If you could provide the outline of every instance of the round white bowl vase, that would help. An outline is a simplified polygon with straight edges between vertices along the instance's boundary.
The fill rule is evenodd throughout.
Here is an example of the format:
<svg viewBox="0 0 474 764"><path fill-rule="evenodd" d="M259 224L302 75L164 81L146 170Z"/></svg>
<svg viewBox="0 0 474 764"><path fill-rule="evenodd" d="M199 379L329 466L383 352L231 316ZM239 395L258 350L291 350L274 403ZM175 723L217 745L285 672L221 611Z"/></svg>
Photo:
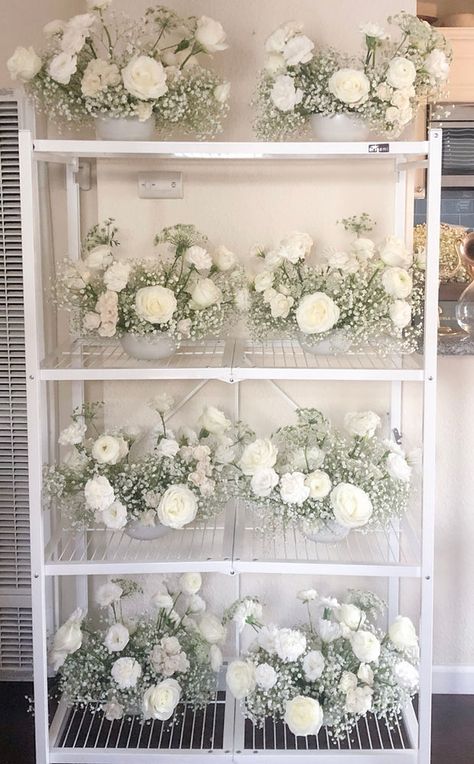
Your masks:
<svg viewBox="0 0 474 764"><path fill-rule="evenodd" d="M338 114L331 116L326 116L319 114L314 114L309 117L314 139L318 141L331 142L369 141L375 139L369 128L362 122L351 115L345 114Z"/></svg>
<svg viewBox="0 0 474 764"><path fill-rule="evenodd" d="M160 361L171 357L176 351L177 347L175 341L165 333L161 334L140 335L129 333L122 336L120 340L122 347L128 355L139 360Z"/></svg>
<svg viewBox="0 0 474 764"><path fill-rule="evenodd" d="M162 537L168 534L171 530L169 527L159 523L155 525L145 525L140 522L140 520L135 520L128 523L124 530L125 534L137 540L154 540Z"/></svg>
<svg viewBox="0 0 474 764"><path fill-rule="evenodd" d="M342 526L334 520L322 521L301 520L299 524L299 530L305 537L312 541L320 543L337 543L347 537L350 532L350 528Z"/></svg>
<svg viewBox="0 0 474 764"><path fill-rule="evenodd" d="M155 129L155 121L153 116L141 122L137 117L116 118L110 117L99 117L95 118L96 137L101 140L140 141L153 140Z"/></svg>

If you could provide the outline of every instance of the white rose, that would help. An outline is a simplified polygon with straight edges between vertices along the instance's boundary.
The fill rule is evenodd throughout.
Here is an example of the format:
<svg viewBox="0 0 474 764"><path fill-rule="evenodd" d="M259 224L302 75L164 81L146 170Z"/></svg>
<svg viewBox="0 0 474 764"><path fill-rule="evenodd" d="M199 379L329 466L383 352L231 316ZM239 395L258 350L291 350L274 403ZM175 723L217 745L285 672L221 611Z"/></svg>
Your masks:
<svg viewBox="0 0 474 764"><path fill-rule="evenodd" d="M221 301L223 296L221 291L211 278L204 278L197 281L191 293L192 307L194 309L205 309Z"/></svg>
<svg viewBox="0 0 474 764"><path fill-rule="evenodd" d="M393 479L402 481L403 482L409 482L411 478L412 469L406 460L402 455L395 453L391 453L387 456L386 463L386 467L389 474Z"/></svg>
<svg viewBox="0 0 474 764"><path fill-rule="evenodd" d="M441 81L446 81L449 75L450 65L444 51L435 48L425 59L424 66L425 71L435 79Z"/></svg>
<svg viewBox="0 0 474 764"><path fill-rule="evenodd" d="M373 437L377 428L379 428L381 424L381 419L377 414L371 411L366 411L364 412L351 412L346 414L344 418L344 426L348 433L355 436L362 437Z"/></svg>
<svg viewBox="0 0 474 764"><path fill-rule="evenodd" d="M313 57L314 43L305 35L296 35L287 41L282 52L284 58L288 66L294 66L301 64L308 63Z"/></svg>
<svg viewBox="0 0 474 764"><path fill-rule="evenodd" d="M115 499L113 488L105 476L97 476L88 480L84 488L84 494L86 501L88 507L93 510L103 511L113 503Z"/></svg>
<svg viewBox="0 0 474 764"><path fill-rule="evenodd" d="M137 292L135 298L135 311L140 318L153 324L164 324L170 321L177 307L177 302L174 293L169 289L165 287L157 285L140 288Z"/></svg>
<svg viewBox="0 0 474 764"><path fill-rule="evenodd" d="M27 82L33 79L40 70L42 66L42 62L40 57L36 53L32 47L27 48L20 46L15 49L13 54L7 61L7 67L10 75L13 80L18 80L22 82Z"/></svg>
<svg viewBox="0 0 474 764"><path fill-rule="evenodd" d="M381 646L379 641L375 635L371 632L363 630L358 630L353 635L351 639L351 644L353 652L359 661L366 663L376 662L380 655Z"/></svg>
<svg viewBox="0 0 474 764"><path fill-rule="evenodd" d="M222 652L217 645L213 644L210 648L209 655L210 659L211 667L214 672L219 672L223 664L223 659Z"/></svg>
<svg viewBox="0 0 474 764"><path fill-rule="evenodd" d="M330 499L335 518L339 524L345 527L352 528L362 527L368 523L373 511L372 503L368 494L357 486L349 483L339 483L331 492Z"/></svg>
<svg viewBox="0 0 474 764"><path fill-rule="evenodd" d="M238 660L230 663L227 670L226 677L226 682L233 696L239 700L249 695L254 690L256 685L255 668L254 664L249 661L244 661Z"/></svg>
<svg viewBox="0 0 474 764"><path fill-rule="evenodd" d="M304 334L318 334L329 330L339 321L340 312L339 308L333 300L327 295L321 292L318 292L304 296L300 302L296 310L296 320L299 327Z"/></svg>
<svg viewBox="0 0 474 764"><path fill-rule="evenodd" d="M216 644L223 641L226 636L226 630L225 628L217 617L210 613L206 613L200 620L198 625L199 631L204 639L210 644Z"/></svg>
<svg viewBox="0 0 474 764"><path fill-rule="evenodd" d="M370 88L370 82L364 73L361 71L349 68L342 68L333 73L328 82L328 89L335 97L344 103L351 105L361 104L367 99Z"/></svg>
<svg viewBox="0 0 474 764"><path fill-rule="evenodd" d="M121 460L123 451L121 441L126 442L122 438L118 438L113 436L104 434L98 437L94 443L91 450L92 456L99 464L110 464L115 465Z"/></svg>
<svg viewBox="0 0 474 764"><path fill-rule="evenodd" d="M317 590L311 588L306 590L300 590L296 595L298 599L305 603L316 600L318 596Z"/></svg>
<svg viewBox="0 0 474 764"><path fill-rule="evenodd" d="M357 676L353 672L347 671L343 671L338 687L345 694L356 688L358 683Z"/></svg>
<svg viewBox="0 0 474 764"><path fill-rule="evenodd" d="M210 53L222 51L228 48L226 41L226 34L221 24L217 21L206 16L201 16L197 21L197 27L195 33L195 38L205 52Z"/></svg>
<svg viewBox="0 0 474 764"><path fill-rule="evenodd" d="M280 293L276 292L270 300L270 304L271 314L273 318L286 318L289 314L291 308L294 303L294 297L288 297Z"/></svg>
<svg viewBox="0 0 474 764"><path fill-rule="evenodd" d="M111 674L120 689L127 689L135 687L138 680L142 673L141 665L133 658L127 657L123 657L116 660L112 666Z"/></svg>
<svg viewBox="0 0 474 764"><path fill-rule="evenodd" d="M323 723L323 711L318 701L312 698L300 695L287 702L285 711L284 720L290 730L294 735L298 736L317 735Z"/></svg>
<svg viewBox="0 0 474 764"><path fill-rule="evenodd" d="M180 447L176 440L166 438L162 438L156 450L157 455L161 457L168 458L174 458L178 452Z"/></svg>
<svg viewBox="0 0 474 764"><path fill-rule="evenodd" d="M181 529L186 525L194 520L196 516L198 507L197 500L193 492L183 484L172 485L164 492L157 509L158 516L162 524L175 529Z"/></svg>
<svg viewBox="0 0 474 764"><path fill-rule="evenodd" d="M265 467L274 467L277 459L278 450L273 444L270 439L257 439L245 447L240 460L239 465L244 475L253 476L258 469Z"/></svg>
<svg viewBox="0 0 474 764"><path fill-rule="evenodd" d="M221 410L211 405L205 407L201 415L198 420L199 425L211 434L222 434L232 426L231 422Z"/></svg>
<svg viewBox="0 0 474 764"><path fill-rule="evenodd" d="M354 240L351 245L351 249L352 253L356 255L360 260L365 261L369 260L374 256L375 252L375 245L373 241L367 238L361 237Z"/></svg>
<svg viewBox="0 0 474 764"><path fill-rule="evenodd" d="M413 285L411 276L405 269L398 267L387 267L382 274L382 283L386 293L395 298L400 299L404 299L410 295L412 290Z"/></svg>
<svg viewBox="0 0 474 764"><path fill-rule="evenodd" d="M47 39L57 36L61 35L64 31L66 25L65 21L59 19L55 19L47 23L43 28L43 33Z"/></svg>
<svg viewBox="0 0 474 764"><path fill-rule="evenodd" d="M149 56L142 55L131 60L122 70L122 78L125 89L133 96L142 100L158 99L166 93L168 89L166 82L166 75L165 70L162 64Z"/></svg>
<svg viewBox="0 0 474 764"><path fill-rule="evenodd" d="M411 305L405 301L400 299L396 300L390 305L389 312L390 319L397 328L402 329L411 323L412 311Z"/></svg>
<svg viewBox="0 0 474 764"><path fill-rule="evenodd" d="M295 264L300 260L304 260L310 253L314 243L312 238L306 233L295 231L281 241L278 248L278 255L285 260L287 260L293 264Z"/></svg>
<svg viewBox="0 0 474 764"><path fill-rule="evenodd" d="M309 497L318 500L326 497L331 492L332 484L329 475L325 472L321 470L315 470L307 475L305 479L305 484L309 490Z"/></svg>
<svg viewBox="0 0 474 764"><path fill-rule="evenodd" d="M270 467L264 467L256 470L251 479L251 489L254 494L259 497L268 497L271 493L273 489L279 482L279 477L275 470Z"/></svg>
<svg viewBox="0 0 474 764"><path fill-rule="evenodd" d="M182 574L179 580L180 587L182 592L189 595L195 595L201 589L202 585L202 578L199 572L190 572Z"/></svg>
<svg viewBox="0 0 474 764"><path fill-rule="evenodd" d="M219 271L224 272L232 269L236 264L236 255L223 245L218 246L213 254L213 260L214 264L218 269Z"/></svg>
<svg viewBox="0 0 474 764"><path fill-rule="evenodd" d="M78 421L74 421L66 428L61 432L57 442L61 445L76 445L82 442L87 429L86 425L83 423Z"/></svg>
<svg viewBox="0 0 474 764"><path fill-rule="evenodd" d="M294 78L289 75L283 74L279 74L276 78L271 90L270 97L275 106L281 111L286 112L291 111L303 100L303 91L299 88L295 88Z"/></svg>
<svg viewBox="0 0 474 764"><path fill-rule="evenodd" d="M262 689L267 691L271 689L275 684L277 680L277 674L274 668L270 664L266 663L263 663L256 666L255 671L255 676L256 684Z"/></svg>
<svg viewBox="0 0 474 764"><path fill-rule="evenodd" d="M179 702L181 695L181 687L175 679L169 678L156 685L153 685L146 690L143 697L142 706L143 715L145 719L157 719L163 721L169 720Z"/></svg>
<svg viewBox="0 0 474 764"><path fill-rule="evenodd" d="M284 473L280 479L280 493L282 501L287 504L295 504L299 505L303 504L309 496L310 490L305 481L305 476L302 472Z"/></svg>
<svg viewBox="0 0 474 764"><path fill-rule="evenodd" d="M303 660L302 666L305 678L308 681L315 681L320 678L323 672L325 664L325 660L323 654L318 650L312 650L306 654Z"/></svg>
<svg viewBox="0 0 474 764"><path fill-rule="evenodd" d="M413 256L411 252L407 249L403 240L393 235L389 235L385 239L379 250L380 257L385 264L389 266L399 266L404 268L408 267L412 264Z"/></svg>
<svg viewBox="0 0 474 764"><path fill-rule="evenodd" d="M114 603L118 602L122 596L123 590L119 584L113 582L109 582L99 587L96 593L96 602L101 607L107 607Z"/></svg>
<svg viewBox="0 0 474 764"><path fill-rule="evenodd" d="M399 614L389 629L389 636L391 641L396 648L400 650L405 650L415 648L418 644L418 640L415 628L411 620L407 617L401 616Z"/></svg>
<svg viewBox="0 0 474 764"><path fill-rule="evenodd" d="M203 248L199 246L195 245L187 249L186 256L186 260L189 264L193 266L198 270L206 270L211 268L212 264L212 259L209 253Z"/></svg>
<svg viewBox="0 0 474 764"><path fill-rule="evenodd" d="M409 60L403 57L397 56L390 61L387 73L387 80L388 84L395 88L400 89L410 87L416 79L416 69L413 63Z"/></svg>
<svg viewBox="0 0 474 764"><path fill-rule="evenodd" d="M215 87L213 93L214 97L219 103L223 104L227 102L229 98L231 90L231 83L226 81L219 85Z"/></svg>
<svg viewBox="0 0 474 764"><path fill-rule="evenodd" d="M263 271L255 276L254 283L254 287L256 292L261 293L265 292L267 289L271 288L274 281L274 274L270 271Z"/></svg>
<svg viewBox="0 0 474 764"><path fill-rule="evenodd" d="M92 270L97 270L105 268L113 262L113 254L111 248L107 245L98 245L87 252L87 254L84 260L85 265Z"/></svg>
<svg viewBox="0 0 474 764"><path fill-rule="evenodd" d="M104 644L110 652L118 652L124 649L128 643L130 635L128 630L122 623L114 623L108 630L104 639Z"/></svg>
<svg viewBox="0 0 474 764"><path fill-rule="evenodd" d="M357 674L358 679L368 685L373 685L374 679L374 673L372 669L369 665L365 663L361 663L359 668Z"/></svg>
<svg viewBox="0 0 474 764"><path fill-rule="evenodd" d="M74 611L64 624L59 628L54 637L53 642L53 647L52 652L58 655L62 655L63 659L60 665L64 662L66 656L79 650L82 644L82 637L81 624L83 615L81 609Z"/></svg>
<svg viewBox="0 0 474 764"><path fill-rule="evenodd" d="M119 292L123 290L126 286L130 275L131 267L129 264L125 263L116 262L109 267L104 274L104 282L108 290Z"/></svg>
<svg viewBox="0 0 474 764"><path fill-rule="evenodd" d="M115 501L100 512L99 520L108 528L114 530L119 530L125 527L128 521L127 510L125 506L119 501Z"/></svg>
<svg viewBox="0 0 474 764"><path fill-rule="evenodd" d="M68 85L72 76L76 71L77 67L77 57L64 52L61 52L51 59L48 66L48 74L52 79L61 84Z"/></svg>
<svg viewBox="0 0 474 764"><path fill-rule="evenodd" d="M419 673L418 669L407 661L403 660L396 663L393 669L394 677L398 685L409 692L413 692L418 689L419 681Z"/></svg>
<svg viewBox="0 0 474 764"><path fill-rule="evenodd" d="M124 706L117 702L113 701L109 701L101 706L102 711L104 712L105 718L109 721L119 720L123 718L124 712Z"/></svg>
<svg viewBox="0 0 474 764"><path fill-rule="evenodd" d="M345 712L360 715L364 715L370 711L372 707L372 696L373 692L371 688L366 686L367 687L357 687L350 690L346 693L345 708Z"/></svg>
<svg viewBox="0 0 474 764"><path fill-rule="evenodd" d="M297 660L306 650L306 636L300 631L287 628L277 630L274 640L274 649L280 659L284 661L293 662Z"/></svg>
<svg viewBox="0 0 474 764"><path fill-rule="evenodd" d="M272 52L267 55L264 66L265 70L270 74L275 74L280 73L285 71L286 67L286 62L284 56L280 53Z"/></svg>
<svg viewBox="0 0 474 764"><path fill-rule="evenodd" d="M342 603L336 614L339 621L347 626L350 630L356 631L365 622L366 618L365 613L356 606L349 603Z"/></svg>

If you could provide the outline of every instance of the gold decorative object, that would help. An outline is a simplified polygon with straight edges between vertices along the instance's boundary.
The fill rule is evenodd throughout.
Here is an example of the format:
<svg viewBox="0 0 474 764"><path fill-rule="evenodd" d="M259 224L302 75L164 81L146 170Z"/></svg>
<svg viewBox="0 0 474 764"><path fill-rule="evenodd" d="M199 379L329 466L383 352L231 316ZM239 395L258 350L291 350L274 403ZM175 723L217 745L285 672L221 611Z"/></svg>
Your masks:
<svg viewBox="0 0 474 764"><path fill-rule="evenodd" d="M454 226L446 224L441 224L440 229L440 281L444 283L448 282L467 283L474 277L474 270L471 274L467 269L460 253L459 246L466 237L466 228L459 226ZM421 224L414 227L414 234L413 245L415 251L421 251L425 249L426 243L426 224Z"/></svg>

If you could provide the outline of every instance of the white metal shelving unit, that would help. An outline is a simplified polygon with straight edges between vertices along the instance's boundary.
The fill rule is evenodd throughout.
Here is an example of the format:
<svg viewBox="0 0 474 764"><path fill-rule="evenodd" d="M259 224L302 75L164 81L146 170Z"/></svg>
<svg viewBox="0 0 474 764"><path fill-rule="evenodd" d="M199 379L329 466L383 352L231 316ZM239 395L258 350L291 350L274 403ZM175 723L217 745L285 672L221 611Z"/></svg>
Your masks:
<svg viewBox="0 0 474 764"><path fill-rule="evenodd" d="M20 140L28 393L30 512L31 522L37 764L67 763L114 764L195 760L247 762L250 757L265 763L317 760L323 763L430 764L430 746L435 438L439 206L441 166L441 131L431 131L428 141L383 143L235 143L58 141L36 140L23 131ZM338 161L350 158L368 162L388 162L394 167L395 233L405 235L407 171L423 164L428 167L428 225L424 353L409 356L349 355L333 357L312 356L293 341L251 342L244 340L219 340L182 347L170 360L158 366L128 358L117 342L93 342L73 338L63 347L45 350L43 323L43 292L37 194L35 178L36 162L65 164L69 252L79 254L79 193L75 178L80 158L206 161ZM137 542L121 534L95 530L79 534L61 529L41 513L41 465L48 451L49 434L46 387L63 382L71 383L74 399L79 403L86 381L176 379L215 380L236 384L237 403L239 383L248 380L280 380L385 382L391 386L390 426L400 429L403 382L420 383L423 394L423 490L419 508L399 525L368 535L355 533L336 547L309 542L292 529L269 542L255 529L253 518L231 503L217 520L198 524L154 542ZM180 571L211 571L229 575L275 573L380 577L388 581L390 614L396 614L401 579L418 579L421 592L420 630L421 670L418 722L411 706L395 728L369 715L348 738L333 743L323 728L317 737L295 738L282 723L268 722L261 731L245 720L226 690L222 676L217 684L215 697L204 712L183 708L183 716L168 728L157 722L141 726L135 718L109 723L98 709L69 709L61 700L50 723L48 719L47 678L46 594L48 583L62 576L76 577L78 597L85 594L84 577L94 575Z"/></svg>

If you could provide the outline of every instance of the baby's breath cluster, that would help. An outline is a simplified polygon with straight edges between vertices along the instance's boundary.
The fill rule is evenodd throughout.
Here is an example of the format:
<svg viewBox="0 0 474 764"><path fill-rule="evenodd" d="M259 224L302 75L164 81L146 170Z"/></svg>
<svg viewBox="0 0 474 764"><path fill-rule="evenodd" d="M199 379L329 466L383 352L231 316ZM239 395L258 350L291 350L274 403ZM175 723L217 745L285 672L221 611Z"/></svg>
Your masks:
<svg viewBox="0 0 474 764"><path fill-rule="evenodd" d="M267 717L285 721L292 733L298 736L316 735L324 724L329 734L336 739L351 733L357 722L369 712L394 724L418 687L418 641L415 629L409 618L398 616L385 634L378 626L374 614L381 604L378 598L370 593L349 591L342 603L334 598L320 595L314 588L298 592L297 598L308 608L308 623L302 627L280 628L274 625L256 626L253 621L248 621L259 633L246 655L228 665L227 684L231 692L241 703L244 714L256 724L262 727ZM247 598L234 607L236 614L242 610Z"/></svg>

